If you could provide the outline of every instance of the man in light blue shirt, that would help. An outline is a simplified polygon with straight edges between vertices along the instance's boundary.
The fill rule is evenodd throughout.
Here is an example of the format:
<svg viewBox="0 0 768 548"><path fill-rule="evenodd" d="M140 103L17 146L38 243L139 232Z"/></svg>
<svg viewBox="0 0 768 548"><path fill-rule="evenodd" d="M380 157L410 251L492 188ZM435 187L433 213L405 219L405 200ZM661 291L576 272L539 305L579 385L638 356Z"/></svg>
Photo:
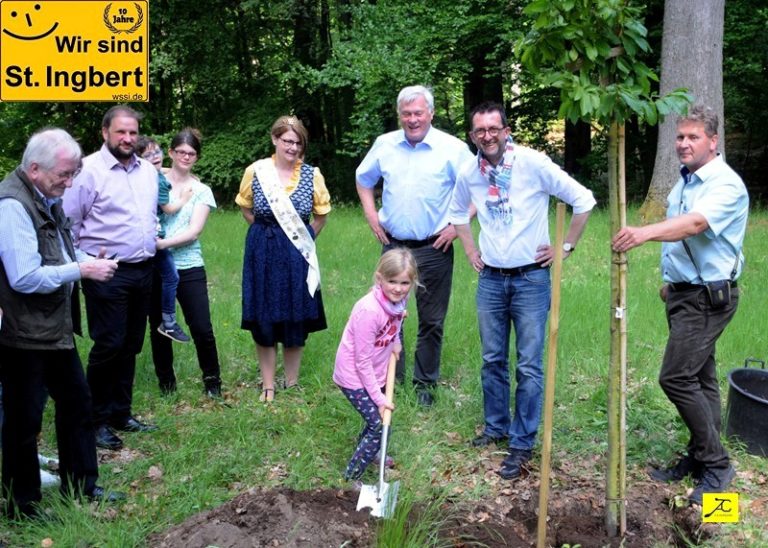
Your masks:
<svg viewBox="0 0 768 548"><path fill-rule="evenodd" d="M396 102L402 129L379 136L356 171L357 190L367 222L384 251L394 247L403 246L410 248L417 261L421 286L416 292L419 325L413 379L420 405L428 408L433 402L433 389L439 378L443 328L451 290L453 263L453 241L456 237L455 229L448 222L448 207L460 165L472 157L466 143L430 125L435 111L433 94L424 86L411 86L402 89ZM383 179L382 207L377 211L373 188ZM400 353L397 372L398 380L404 380L404 353Z"/></svg>
<svg viewBox="0 0 768 548"><path fill-rule="evenodd" d="M648 241L663 241L661 267L664 284L660 292L666 311L670 331L659 378L660 385L681 416L691 434L685 455L671 467L651 471L651 478L661 482L678 481L690 475L697 484L689 499L691 503L701 505L703 493L724 492L735 475L735 471L720 440L721 406L715 359L716 342L736 312L739 298L737 283L743 264L742 248L747 222L749 203L747 191L741 179L718 155L718 116L710 107L693 106L687 116L678 119L676 149L682 165L680 179L668 195L667 220L642 227L625 227L613 237L613 250L625 252Z"/></svg>

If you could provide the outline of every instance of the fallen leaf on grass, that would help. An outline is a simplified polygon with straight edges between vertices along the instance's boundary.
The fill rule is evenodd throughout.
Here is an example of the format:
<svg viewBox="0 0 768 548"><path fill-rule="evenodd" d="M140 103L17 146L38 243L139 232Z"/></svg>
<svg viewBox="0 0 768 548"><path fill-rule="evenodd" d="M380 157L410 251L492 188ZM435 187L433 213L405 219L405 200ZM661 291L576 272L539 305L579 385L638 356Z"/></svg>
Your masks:
<svg viewBox="0 0 768 548"><path fill-rule="evenodd" d="M153 465L148 470L147 477L152 481L159 481L163 476L163 472L161 468L157 466Z"/></svg>

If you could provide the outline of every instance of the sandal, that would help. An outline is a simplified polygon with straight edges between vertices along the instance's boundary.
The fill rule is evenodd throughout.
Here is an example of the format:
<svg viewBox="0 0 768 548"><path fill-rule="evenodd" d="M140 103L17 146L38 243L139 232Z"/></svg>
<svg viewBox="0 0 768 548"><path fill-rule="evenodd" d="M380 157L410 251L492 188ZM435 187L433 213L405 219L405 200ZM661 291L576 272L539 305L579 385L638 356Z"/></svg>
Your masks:
<svg viewBox="0 0 768 548"><path fill-rule="evenodd" d="M283 390L298 391L303 391L303 387L300 385L298 381L295 382L291 384L287 384L285 381L283 385Z"/></svg>
<svg viewBox="0 0 768 548"><path fill-rule="evenodd" d="M275 392L274 388L264 388L262 392L259 397L259 401L268 403L273 401Z"/></svg>

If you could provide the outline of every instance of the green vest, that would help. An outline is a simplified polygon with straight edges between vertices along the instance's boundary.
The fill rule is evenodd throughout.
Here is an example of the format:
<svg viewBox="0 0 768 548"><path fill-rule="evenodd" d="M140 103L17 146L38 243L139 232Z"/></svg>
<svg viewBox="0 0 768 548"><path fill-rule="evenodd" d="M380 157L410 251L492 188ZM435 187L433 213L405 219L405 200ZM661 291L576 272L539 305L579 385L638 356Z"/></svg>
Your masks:
<svg viewBox="0 0 768 548"><path fill-rule="evenodd" d="M2 326L0 330L0 344L19 349L74 349L73 332L80 335L80 311L77 284L65 284L51 293L19 293L11 288L3 264L0 260L0 306L3 310ZM31 218L38 241L38 252L42 258L42 266L67 264L72 261L62 253L62 240L69 254L74 260L75 252L70 230L70 223L58 202L53 206L50 213L40 196L19 166L0 185L0 199L14 199L21 203Z"/></svg>

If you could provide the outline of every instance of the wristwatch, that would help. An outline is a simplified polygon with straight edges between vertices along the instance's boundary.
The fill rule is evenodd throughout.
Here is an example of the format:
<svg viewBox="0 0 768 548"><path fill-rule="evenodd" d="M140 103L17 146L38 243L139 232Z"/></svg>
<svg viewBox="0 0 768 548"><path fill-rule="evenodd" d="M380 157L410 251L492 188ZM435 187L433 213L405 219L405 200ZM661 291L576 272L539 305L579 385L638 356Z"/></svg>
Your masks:
<svg viewBox="0 0 768 548"><path fill-rule="evenodd" d="M568 242L565 242L563 245L563 250L566 252L572 252L575 250L575 246Z"/></svg>

